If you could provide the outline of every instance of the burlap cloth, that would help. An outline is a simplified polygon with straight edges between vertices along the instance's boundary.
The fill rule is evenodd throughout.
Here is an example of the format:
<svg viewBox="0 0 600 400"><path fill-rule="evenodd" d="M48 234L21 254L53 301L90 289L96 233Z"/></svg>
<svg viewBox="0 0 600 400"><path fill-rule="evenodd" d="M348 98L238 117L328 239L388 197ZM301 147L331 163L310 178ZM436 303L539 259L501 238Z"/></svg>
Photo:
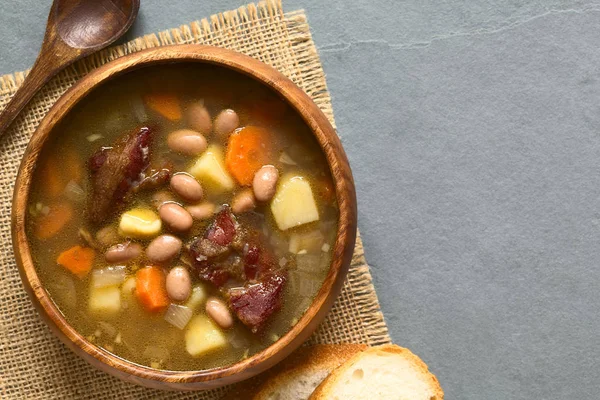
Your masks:
<svg viewBox="0 0 600 400"><path fill-rule="evenodd" d="M241 52L273 66L291 79L308 93L335 126L330 98L321 64L303 10L284 13L279 0L266 3L253 4L154 35L149 35L98 53L69 68L46 85L19 117L0 143L0 393L2 399L75 398L97 399L101 398L136 399L160 398L165 399L218 399L227 389L194 393L164 392L146 389L124 382L98 371L76 356L53 336L37 314L22 286L13 255L10 228L10 216L13 185L21 158L30 137L50 107L74 82L96 67L123 55L151 47L173 44L198 43L220 46ZM360 342L373 345L386 343L390 341L385 323L365 260L361 240L358 236L350 272L342 292L328 317L308 343L327 343ZM25 77L23 72L0 77L0 109L2 109Z"/></svg>

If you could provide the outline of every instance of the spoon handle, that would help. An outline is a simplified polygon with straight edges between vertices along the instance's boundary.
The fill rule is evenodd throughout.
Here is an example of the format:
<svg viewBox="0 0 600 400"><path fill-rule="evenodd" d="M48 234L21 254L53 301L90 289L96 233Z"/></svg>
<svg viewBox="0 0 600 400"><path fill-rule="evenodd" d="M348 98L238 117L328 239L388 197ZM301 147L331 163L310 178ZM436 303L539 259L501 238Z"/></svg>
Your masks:
<svg viewBox="0 0 600 400"><path fill-rule="evenodd" d="M22 84L4 109L0 114L0 137L5 134L11 124L20 112L45 83L49 81L61 68L56 66L54 62L47 60L42 53L28 74Z"/></svg>

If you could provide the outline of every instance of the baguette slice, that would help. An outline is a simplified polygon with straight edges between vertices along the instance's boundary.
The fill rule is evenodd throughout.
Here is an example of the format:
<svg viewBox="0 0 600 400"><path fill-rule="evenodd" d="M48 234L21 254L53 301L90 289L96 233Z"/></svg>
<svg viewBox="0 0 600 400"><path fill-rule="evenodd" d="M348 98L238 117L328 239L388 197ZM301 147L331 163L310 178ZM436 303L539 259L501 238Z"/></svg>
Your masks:
<svg viewBox="0 0 600 400"><path fill-rule="evenodd" d="M363 344L331 344L329 345L316 345L308 347L302 347L281 363L249 382L245 382L238 386L226 397L230 400L307 400L313 391L329 373L356 354L368 347Z"/></svg>
<svg viewBox="0 0 600 400"><path fill-rule="evenodd" d="M443 400L444 394L436 377L428 371L428 367L422 360L407 349L394 345L384 345L370 348L354 356L331 373L314 391L308 400L377 400L381 399L392 400Z"/></svg>

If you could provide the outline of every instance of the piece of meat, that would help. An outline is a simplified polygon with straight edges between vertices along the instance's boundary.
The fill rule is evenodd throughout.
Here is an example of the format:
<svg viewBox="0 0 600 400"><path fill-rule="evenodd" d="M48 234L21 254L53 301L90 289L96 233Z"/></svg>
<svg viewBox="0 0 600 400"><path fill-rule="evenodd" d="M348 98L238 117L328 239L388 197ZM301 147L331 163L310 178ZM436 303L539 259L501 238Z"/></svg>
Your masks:
<svg viewBox="0 0 600 400"><path fill-rule="evenodd" d="M193 261L193 266L199 278L221 288L231 279L233 283L242 281L243 286L227 290L230 306L239 319L255 333L260 331L273 313L280 309L282 300L283 288L287 278L286 272L278 269L274 255L261 232L256 229L241 226L236 219L228 206L224 206L202 237L195 238L189 246L190 257Z"/></svg>
<svg viewBox="0 0 600 400"><path fill-rule="evenodd" d="M210 225L205 234L205 238L221 246L227 246L231 244L237 232L237 222L234 217L229 206L223 206L222 210L216 215L214 222Z"/></svg>
<svg viewBox="0 0 600 400"><path fill-rule="evenodd" d="M256 283L248 283L242 288L233 288L229 290L229 303L231 308L243 324L250 328L252 332L256 333L260 331L272 314L281 308L283 291L287 278L283 271L277 271L264 276L262 280Z"/></svg>
<svg viewBox="0 0 600 400"><path fill-rule="evenodd" d="M203 237L195 238L189 246L189 251L193 261L193 265L200 279L207 281L219 287L223 286L230 277L230 269L227 263L227 257L231 251L231 243L236 233L238 225L228 206L224 206L215 218L213 222L206 231Z"/></svg>
<svg viewBox="0 0 600 400"><path fill-rule="evenodd" d="M96 152L89 160L89 166L91 173L91 192L88 203L88 217L92 223L99 223L105 220L114 210L122 207L126 196L130 190L138 184L143 177L142 172L148 167L150 159L150 148L152 137L152 130L147 127L142 127L117 139L112 147L105 147Z"/></svg>
<svg viewBox="0 0 600 400"><path fill-rule="evenodd" d="M131 192L136 193L141 192L139 191L155 190L169 183L171 176L171 170L168 168L163 168L158 170L151 170L144 174L144 176L140 182L135 186Z"/></svg>

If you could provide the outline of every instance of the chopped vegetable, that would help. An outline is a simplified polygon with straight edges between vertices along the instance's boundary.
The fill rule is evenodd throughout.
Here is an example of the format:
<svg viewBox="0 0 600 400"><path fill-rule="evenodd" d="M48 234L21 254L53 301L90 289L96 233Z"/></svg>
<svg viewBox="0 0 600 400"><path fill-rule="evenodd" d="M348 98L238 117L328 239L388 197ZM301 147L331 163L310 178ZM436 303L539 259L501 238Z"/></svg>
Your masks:
<svg viewBox="0 0 600 400"><path fill-rule="evenodd" d="M272 147L273 139L272 135L265 129L254 126L248 126L237 130L230 136L227 148L226 157L225 161L227 168L240 185L251 185L255 174L262 166L272 164L273 162L273 151Z"/></svg>
<svg viewBox="0 0 600 400"><path fill-rule="evenodd" d="M322 284L322 280L317 279L313 277L314 274L304 272L299 270L297 271L291 271L289 275L290 293L296 295L303 297L311 298L314 297L317 292L320 288Z"/></svg>
<svg viewBox="0 0 600 400"><path fill-rule="evenodd" d="M191 320L188 325L188 328L185 334L186 348L187 352L193 356L199 356L224 347L228 344L225 335L216 324L211 321L206 315L198 315Z"/></svg>
<svg viewBox="0 0 600 400"><path fill-rule="evenodd" d="M306 250L308 252L314 252L320 250L324 241L324 237L320 230L315 230L305 233L293 233L290 235L289 248L290 253L297 253L302 250Z"/></svg>
<svg viewBox="0 0 600 400"><path fill-rule="evenodd" d="M44 240L54 236L65 227L66 224L72 219L73 215L72 206L68 203L62 202L60 203L56 203L49 206L49 210L47 214L41 213L35 225L35 233L38 238Z"/></svg>
<svg viewBox="0 0 600 400"><path fill-rule="evenodd" d="M119 312L121 308L121 301L119 288L115 286L96 288L92 286L90 289L89 302L89 309L91 313L98 314L112 315Z"/></svg>
<svg viewBox="0 0 600 400"><path fill-rule="evenodd" d="M204 304L208 296L206 288L201 284L197 284L192 288L192 292L185 306L189 308L193 311L197 309L200 306Z"/></svg>
<svg viewBox="0 0 600 400"><path fill-rule="evenodd" d="M97 134L92 134L86 137L87 141L91 143L101 139L103 138L103 135L96 133Z"/></svg>
<svg viewBox="0 0 600 400"><path fill-rule="evenodd" d="M169 300L166 289L165 275L161 268L152 266L148 266L137 271L136 276L136 294L139 301L146 310L153 313L158 313L164 311L169 304Z"/></svg>
<svg viewBox="0 0 600 400"><path fill-rule="evenodd" d="M83 202L85 199L85 193L82 187L75 181L71 179L67 184L64 191L65 196L70 200L74 202Z"/></svg>
<svg viewBox="0 0 600 400"><path fill-rule="evenodd" d="M69 147L65 149L63 158L61 157L62 164L61 165L61 169L64 175L64 182L71 182L80 183L83 175L83 164L79 154L76 149L72 147Z"/></svg>
<svg viewBox="0 0 600 400"><path fill-rule="evenodd" d="M166 118L171 121L177 121L181 119L182 113L180 104L178 99L175 95L162 93L155 93L144 96L144 100L147 106L151 109L160 114Z"/></svg>
<svg viewBox="0 0 600 400"><path fill-rule="evenodd" d="M121 288L122 296L123 301L124 299L124 304L125 308L130 306L130 305L134 304L135 300L136 280L135 276L130 276L132 277L127 278L123 284Z"/></svg>
<svg viewBox="0 0 600 400"><path fill-rule="evenodd" d="M77 245L61 253L57 259L57 263L81 279L83 279L89 272L92 268L95 256L95 252L92 248L84 247Z"/></svg>
<svg viewBox="0 0 600 400"><path fill-rule="evenodd" d="M192 310L188 307L175 304L170 304L170 305L165 314L164 318L167 322L181 330L183 330L188 323L192 316Z"/></svg>
<svg viewBox="0 0 600 400"><path fill-rule="evenodd" d="M287 175L282 178L274 198L271 203L271 209L279 230L285 230L311 222L319 220L319 215L310 184L304 177L296 175Z"/></svg>
<svg viewBox="0 0 600 400"><path fill-rule="evenodd" d="M282 152L279 158L279 161L284 164L291 165L297 165L297 164L286 152Z"/></svg>
<svg viewBox="0 0 600 400"><path fill-rule="evenodd" d="M222 149L216 145L210 145L207 149L193 165L189 170L189 173L197 179L214 190L225 191L231 191L234 187L234 182L227 170L224 163Z"/></svg>
<svg viewBox="0 0 600 400"><path fill-rule="evenodd" d="M153 210L142 208L135 208L124 213L121 217L119 225L119 234L123 236L141 239L147 239L156 236L160 233L162 226L159 216Z"/></svg>
<svg viewBox="0 0 600 400"><path fill-rule="evenodd" d="M111 324L104 321L100 321L99 320L98 325L101 331L105 333L110 337L114 337L117 331L115 327Z"/></svg>
<svg viewBox="0 0 600 400"><path fill-rule="evenodd" d="M55 281L50 283L50 287L53 298L57 298L59 300L58 304L62 307L66 307L73 308L77 305L77 295L74 282L72 277L64 273L57 273L56 276Z"/></svg>
<svg viewBox="0 0 600 400"><path fill-rule="evenodd" d="M40 182L43 182L42 191L43 197L48 198L56 198L63 192L66 182L62 181L61 165L60 161L55 154L51 154L42 161L40 168Z"/></svg>
<svg viewBox="0 0 600 400"><path fill-rule="evenodd" d="M91 286L98 288L110 286L119 285L124 282L126 275L126 270L125 266L112 266L101 269L96 269L92 271L92 275Z"/></svg>

